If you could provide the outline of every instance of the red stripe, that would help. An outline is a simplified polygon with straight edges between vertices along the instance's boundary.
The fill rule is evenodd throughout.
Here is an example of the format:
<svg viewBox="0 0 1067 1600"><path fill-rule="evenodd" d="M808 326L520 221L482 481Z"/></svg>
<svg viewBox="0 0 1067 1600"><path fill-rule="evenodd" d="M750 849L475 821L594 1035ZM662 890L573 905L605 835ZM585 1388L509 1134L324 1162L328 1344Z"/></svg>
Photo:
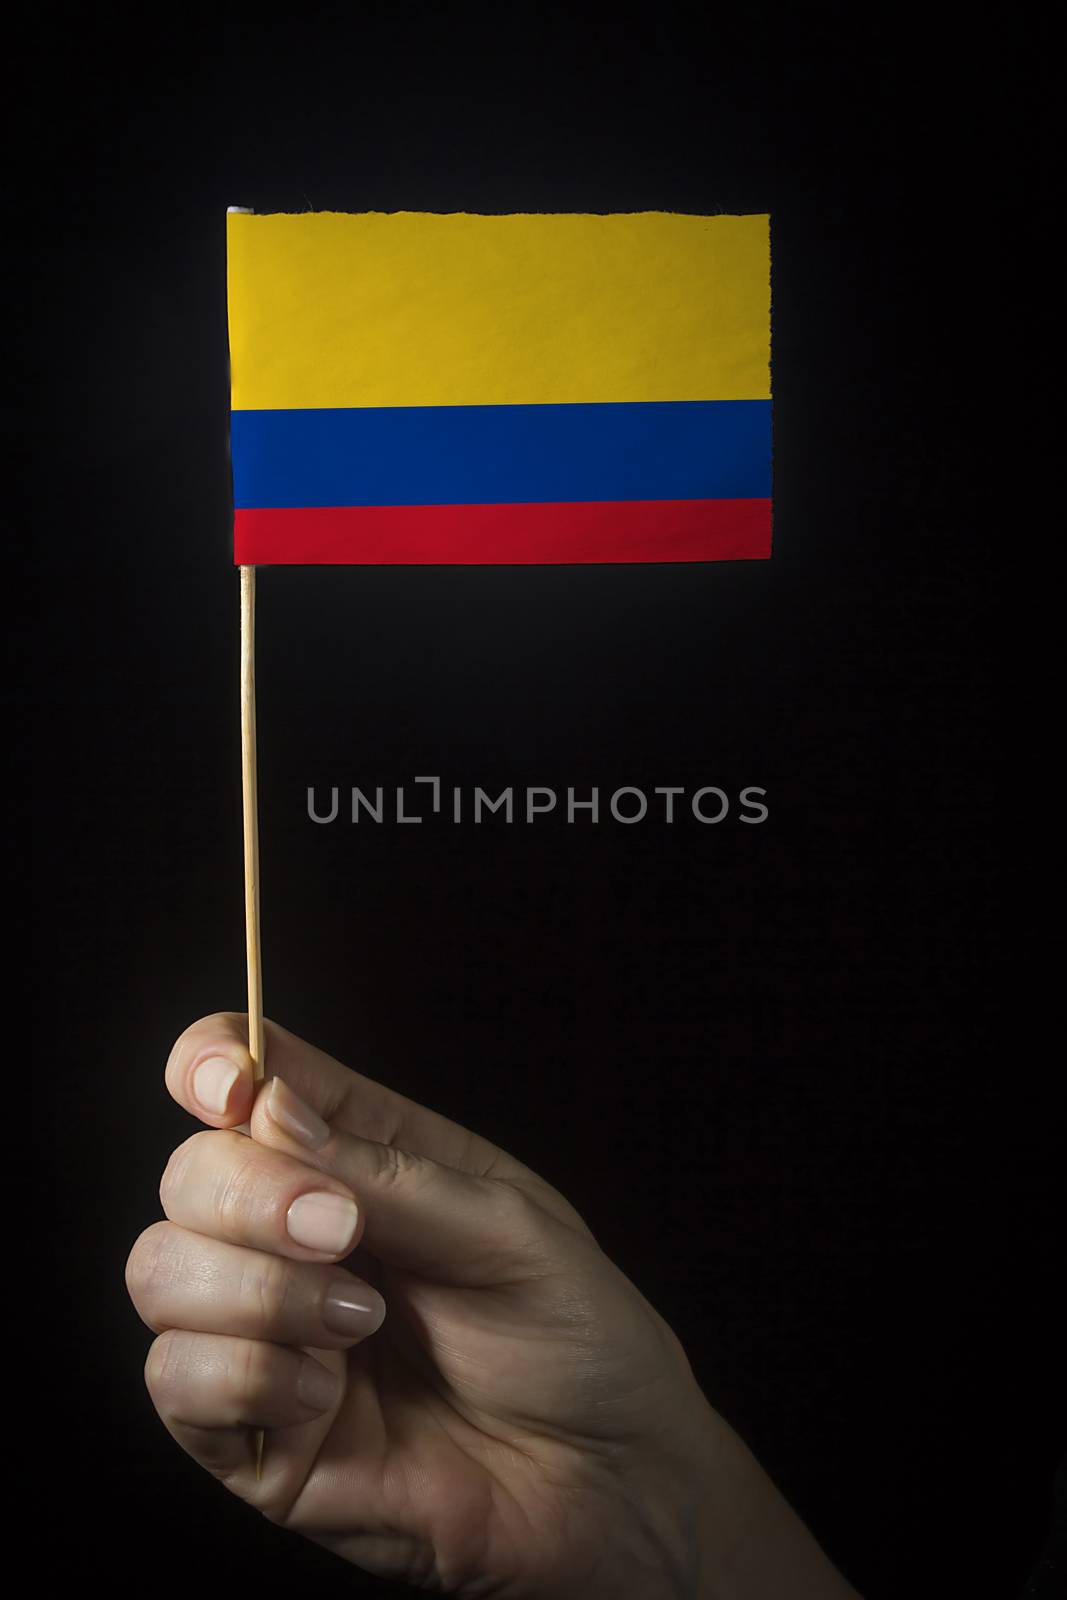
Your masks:
<svg viewBox="0 0 1067 1600"><path fill-rule="evenodd" d="M704 500L251 509L235 510L235 561L239 564L602 564L767 559L771 550L771 499Z"/></svg>

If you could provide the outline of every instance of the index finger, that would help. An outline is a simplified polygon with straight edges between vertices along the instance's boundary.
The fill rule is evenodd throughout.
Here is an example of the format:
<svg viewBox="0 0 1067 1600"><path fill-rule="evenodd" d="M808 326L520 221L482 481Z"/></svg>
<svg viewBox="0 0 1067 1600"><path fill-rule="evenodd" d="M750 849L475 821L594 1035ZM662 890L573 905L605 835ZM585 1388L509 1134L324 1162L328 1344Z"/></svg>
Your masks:
<svg viewBox="0 0 1067 1600"><path fill-rule="evenodd" d="M535 1176L491 1142L348 1067L274 1023L266 1021L265 1065L267 1076L280 1075L321 1118L344 1132L399 1148L467 1173L515 1180ZM246 1015L226 1012L210 1015L191 1025L175 1042L164 1073L169 1094L184 1108L213 1128L233 1128L249 1120L255 1095Z"/></svg>

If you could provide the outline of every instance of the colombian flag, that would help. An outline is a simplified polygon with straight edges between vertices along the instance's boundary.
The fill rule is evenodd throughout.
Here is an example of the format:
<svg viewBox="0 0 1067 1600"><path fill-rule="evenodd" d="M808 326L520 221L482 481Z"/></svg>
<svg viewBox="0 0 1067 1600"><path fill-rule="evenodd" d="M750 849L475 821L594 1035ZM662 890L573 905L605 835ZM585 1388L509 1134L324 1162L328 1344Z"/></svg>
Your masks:
<svg viewBox="0 0 1067 1600"><path fill-rule="evenodd" d="M692 562L767 558L771 547L770 255L768 215L370 213L228 214L227 236L235 559L238 564L500 564Z"/></svg>

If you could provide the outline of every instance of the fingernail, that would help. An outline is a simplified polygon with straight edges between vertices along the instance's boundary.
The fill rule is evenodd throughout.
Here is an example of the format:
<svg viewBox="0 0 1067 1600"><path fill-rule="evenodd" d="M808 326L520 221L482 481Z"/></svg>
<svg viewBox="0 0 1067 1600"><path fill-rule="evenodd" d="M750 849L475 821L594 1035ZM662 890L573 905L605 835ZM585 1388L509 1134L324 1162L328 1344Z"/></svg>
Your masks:
<svg viewBox="0 0 1067 1600"><path fill-rule="evenodd" d="M331 1192L312 1192L300 1196L288 1207L287 1226L290 1238L296 1243L312 1250L332 1254L341 1254L349 1249L355 1235L358 1218L358 1211L354 1201Z"/></svg>
<svg viewBox="0 0 1067 1600"><path fill-rule="evenodd" d="M328 1124L320 1117L280 1078L276 1076L271 1079L267 1094L267 1105L268 1113L281 1129L298 1142L313 1150L321 1149L329 1140L331 1131Z"/></svg>
<svg viewBox="0 0 1067 1600"><path fill-rule="evenodd" d="M382 1325L386 1312L385 1302L377 1292L368 1286L339 1281L329 1291L323 1305L323 1321L329 1330L346 1337L364 1337L373 1333Z"/></svg>
<svg viewBox="0 0 1067 1600"><path fill-rule="evenodd" d="M240 1069L230 1060L220 1057L209 1057L197 1065L192 1076L193 1093L199 1105L205 1110L215 1115L224 1115L231 1090L240 1076Z"/></svg>
<svg viewBox="0 0 1067 1600"><path fill-rule="evenodd" d="M320 1412L327 1411L337 1403L341 1396L341 1381L337 1376L316 1362L308 1360L301 1364L297 1379L297 1394L302 1404L313 1410Z"/></svg>

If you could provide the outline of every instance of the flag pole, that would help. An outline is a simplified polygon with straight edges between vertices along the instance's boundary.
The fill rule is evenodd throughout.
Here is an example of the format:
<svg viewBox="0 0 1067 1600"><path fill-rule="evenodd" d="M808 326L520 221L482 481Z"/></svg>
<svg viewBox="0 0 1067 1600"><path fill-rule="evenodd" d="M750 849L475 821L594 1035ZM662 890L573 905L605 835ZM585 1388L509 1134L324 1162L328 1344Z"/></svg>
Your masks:
<svg viewBox="0 0 1067 1600"><path fill-rule="evenodd" d="M242 776L248 1035L254 1082L261 1082L264 1076L265 1046L262 993L260 922L260 886L258 832L255 671L255 566L240 565L240 683ZM256 1479L261 1480L265 1431L260 1427L255 1433Z"/></svg>

